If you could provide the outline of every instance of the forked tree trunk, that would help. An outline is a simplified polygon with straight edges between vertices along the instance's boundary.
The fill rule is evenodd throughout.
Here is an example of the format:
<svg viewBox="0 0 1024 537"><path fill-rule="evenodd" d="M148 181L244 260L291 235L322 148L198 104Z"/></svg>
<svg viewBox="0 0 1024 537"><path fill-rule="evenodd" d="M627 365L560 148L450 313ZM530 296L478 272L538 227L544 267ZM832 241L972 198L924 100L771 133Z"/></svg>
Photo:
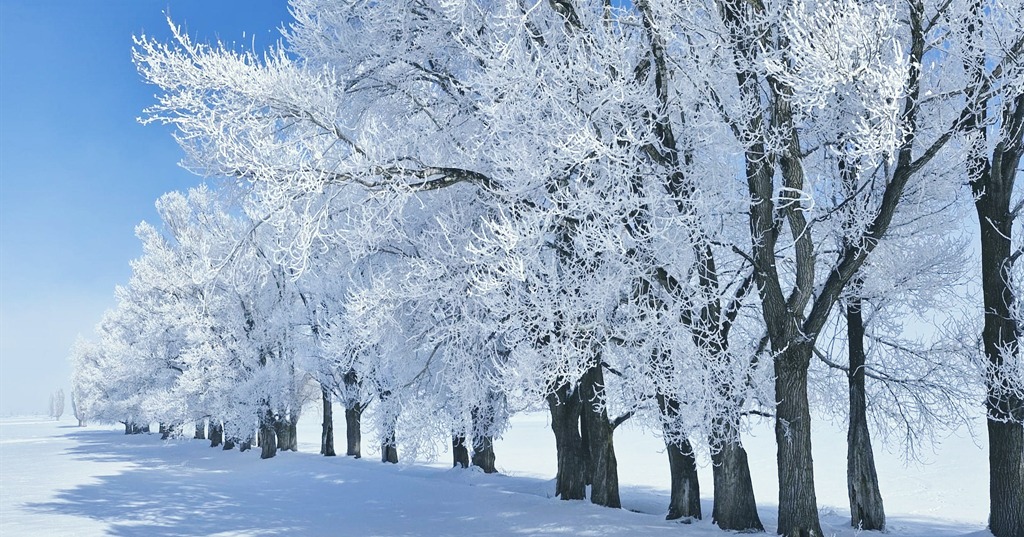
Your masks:
<svg viewBox="0 0 1024 537"><path fill-rule="evenodd" d="M617 470L617 462L614 451L613 426L608 417L603 391L605 385L602 366L599 364L592 367L581 379L581 395L583 399L580 416L589 463L591 490L591 503L614 508L621 508Z"/></svg>
<svg viewBox="0 0 1024 537"><path fill-rule="evenodd" d="M210 447L216 447L221 445L223 441L223 427L219 420L211 418L209 424L209 429Z"/></svg>
<svg viewBox="0 0 1024 537"><path fill-rule="evenodd" d="M674 436L669 429L669 425L675 418L679 410L679 402L663 394L657 393L657 400L663 417L662 421L666 439L666 447L670 468L670 481L671 485L670 502L666 520L674 520L687 518L702 519L699 484L694 453L690 442L685 439L678 442L669 439Z"/></svg>
<svg viewBox="0 0 1024 537"><path fill-rule="evenodd" d="M774 360L777 405L775 426L779 479L779 506L778 533L790 537L823 536L819 522L814 484L809 407L807 389L807 373L812 349L808 345L794 342Z"/></svg>
<svg viewBox="0 0 1024 537"><path fill-rule="evenodd" d="M361 403L352 403L345 411L347 448L346 455L356 458L361 458L361 415L363 411L363 407Z"/></svg>
<svg viewBox="0 0 1024 537"><path fill-rule="evenodd" d="M453 467L468 468L470 463L469 451L466 442L466 436L463 434L452 434L453 462Z"/></svg>
<svg viewBox="0 0 1024 537"><path fill-rule="evenodd" d="M764 528L759 518L753 490L747 455L740 441L737 424L729 421L723 421L718 425L721 429L721 439L712 440L712 445L718 444L712 452L714 491L714 499L712 522L718 525L720 529L745 532L763 532Z"/></svg>
<svg viewBox="0 0 1024 537"><path fill-rule="evenodd" d="M864 328L860 297L854 296L848 300L846 317L847 321L849 365L848 373L850 406L848 436L848 455L847 476L852 526L864 530L874 530L881 531L885 529L885 515L873 455L873 451L868 428L866 410L865 373ZM853 282L853 288L858 288L857 282Z"/></svg>
<svg viewBox="0 0 1024 537"><path fill-rule="evenodd" d="M206 421L202 419L195 422L195 428L194 439L202 440L206 440Z"/></svg>
<svg viewBox="0 0 1024 537"><path fill-rule="evenodd" d="M551 427L555 437L557 457L556 496L564 500L585 500L587 475L585 463L586 456L579 428L581 405L579 395L566 382L546 397L551 415Z"/></svg>
<svg viewBox="0 0 1024 537"><path fill-rule="evenodd" d="M320 454L326 456L335 456L334 442L333 423L332 394L326 387L322 387L323 421Z"/></svg>

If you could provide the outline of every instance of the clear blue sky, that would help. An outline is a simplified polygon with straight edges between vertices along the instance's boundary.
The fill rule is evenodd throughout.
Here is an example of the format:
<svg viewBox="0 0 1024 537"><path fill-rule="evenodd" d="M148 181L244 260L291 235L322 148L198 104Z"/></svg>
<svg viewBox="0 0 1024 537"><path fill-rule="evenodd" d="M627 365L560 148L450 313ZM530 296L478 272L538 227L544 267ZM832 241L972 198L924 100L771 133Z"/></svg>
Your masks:
<svg viewBox="0 0 1024 537"><path fill-rule="evenodd" d="M279 28L289 19L285 1L4 0L0 4L0 414L45 412L49 393L59 388L70 391L69 348L79 333L89 337L105 309L113 305L113 286L128 281L130 260L142 253L132 229L141 220L156 221L154 202L162 192L185 189L202 181L177 166L182 154L165 126L140 126L135 120L152 100L156 89L142 81L131 61L132 36L142 33L168 39L167 14L197 40L235 42L262 48L279 40Z"/></svg>

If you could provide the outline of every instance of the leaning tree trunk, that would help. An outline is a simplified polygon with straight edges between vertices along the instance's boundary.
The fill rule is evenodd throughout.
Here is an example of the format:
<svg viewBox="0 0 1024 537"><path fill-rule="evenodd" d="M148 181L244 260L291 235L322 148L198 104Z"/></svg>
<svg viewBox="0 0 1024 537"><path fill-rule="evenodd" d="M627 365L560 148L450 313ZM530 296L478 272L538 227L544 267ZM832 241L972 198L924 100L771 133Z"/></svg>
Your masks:
<svg viewBox="0 0 1024 537"><path fill-rule="evenodd" d="M326 456L335 456L334 442L333 423L332 394L326 387L322 387L323 418L320 454Z"/></svg>
<svg viewBox="0 0 1024 537"><path fill-rule="evenodd" d="M557 457L556 496L564 500L585 500L587 475L585 463L586 455L584 451L579 426L582 403L578 395L567 382L559 387L553 392L547 395L547 399L551 416L551 427L555 437Z"/></svg>
<svg viewBox="0 0 1024 537"><path fill-rule="evenodd" d="M669 507L666 520L674 520L686 518L702 519L701 509L699 483L694 453L690 442L684 438L678 441L674 440L677 435L671 428L670 424L675 420L679 410L679 402L658 392L657 397L659 408L662 414L662 420L666 441L666 449L669 461L671 489Z"/></svg>
<svg viewBox="0 0 1024 537"><path fill-rule="evenodd" d="M849 367L848 373L850 406L848 438L848 455L847 476L852 526L865 530L883 531L885 527L885 515L873 455L873 451L868 428L866 411L864 329L860 297L854 296L849 298L846 315L847 319ZM858 283L854 282L853 288L857 289Z"/></svg>
<svg viewBox="0 0 1024 537"><path fill-rule="evenodd" d="M606 403L603 393L605 385L602 366L598 363L584 374L580 385L583 402L580 416L586 444L591 475L591 503L614 508L621 508L617 470L617 462L614 451L613 426L608 417Z"/></svg>
<svg viewBox="0 0 1024 537"><path fill-rule="evenodd" d="M211 418L209 422L209 431L210 447L216 447L222 444L224 431L223 426L218 420Z"/></svg>
<svg viewBox="0 0 1024 537"><path fill-rule="evenodd" d="M356 458L361 458L361 415L363 411L363 404L356 402L349 405L345 410L346 430L346 438L347 444L346 455Z"/></svg>
<svg viewBox="0 0 1024 537"><path fill-rule="evenodd" d="M738 424L724 417L719 425L721 438L712 440L713 449L712 454L714 490L714 500L712 520L720 529L747 532L760 532L765 531L759 517L752 486L747 454L740 441Z"/></svg>
<svg viewBox="0 0 1024 537"><path fill-rule="evenodd" d="M195 422L195 428L194 439L205 440L206 438L206 423L204 419L200 419Z"/></svg>
<svg viewBox="0 0 1024 537"><path fill-rule="evenodd" d="M823 536L819 522L814 484L809 407L807 388L807 374L812 348L808 345L792 341L789 347L777 357L774 364L777 405L775 426L779 480L779 502L778 533L790 537Z"/></svg>
<svg viewBox="0 0 1024 537"><path fill-rule="evenodd" d="M466 438L465 434L460 434L452 433L453 461L453 467L469 468L470 463L469 451L466 443Z"/></svg>

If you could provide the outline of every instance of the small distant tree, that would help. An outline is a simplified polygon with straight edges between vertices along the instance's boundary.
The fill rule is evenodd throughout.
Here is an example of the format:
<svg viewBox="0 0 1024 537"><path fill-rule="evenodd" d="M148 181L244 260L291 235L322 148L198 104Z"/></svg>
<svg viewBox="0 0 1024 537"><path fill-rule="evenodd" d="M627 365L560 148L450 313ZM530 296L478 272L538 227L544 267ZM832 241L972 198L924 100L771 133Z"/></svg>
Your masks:
<svg viewBox="0 0 1024 537"><path fill-rule="evenodd" d="M83 408L79 405L78 400L80 396L76 396L76 390L73 389L71 393L71 404L74 417L77 419L79 427L85 427L87 424L86 416Z"/></svg>
<svg viewBox="0 0 1024 537"><path fill-rule="evenodd" d="M52 417L58 421L63 413L65 400L65 395L62 389L59 389L50 395L49 412L50 417Z"/></svg>

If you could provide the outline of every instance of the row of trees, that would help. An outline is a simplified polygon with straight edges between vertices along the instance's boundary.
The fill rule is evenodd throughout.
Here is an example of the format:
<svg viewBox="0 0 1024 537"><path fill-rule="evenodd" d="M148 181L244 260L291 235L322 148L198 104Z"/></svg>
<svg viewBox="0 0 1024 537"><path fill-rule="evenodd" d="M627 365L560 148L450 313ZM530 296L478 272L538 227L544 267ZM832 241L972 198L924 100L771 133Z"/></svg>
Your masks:
<svg viewBox="0 0 1024 537"><path fill-rule="evenodd" d="M780 535L820 535L811 456L810 410L815 401L849 421L848 479L853 526L881 530L885 523L869 430L912 448L939 428L965 422L984 396L990 445L992 532L999 537L1020 535L1024 526L1024 460L1021 272L1019 171L1024 123L1024 37L1020 2L963 0L860 2L701 0L606 2L329 2L294 0L286 41L262 55L196 43L176 29L173 44L138 38L134 59L144 77L163 91L143 121L171 123L196 173L229 179L219 187L165 195L157 204L164 226L139 225L144 254L98 329L98 342L77 344L75 390L91 418L173 426L205 419L225 438L245 443L255 434L266 458L288 437L309 394L324 400L323 454L334 454L329 402L336 397L346 408L348 454L359 455L359 425L367 408L386 461L397 461L397 438L410 447L450 434L455 463L494 470L493 442L514 411L546 404L557 443L557 496L605 505L619 507L613 430L632 418L664 433L672 482L669 518L701 516L693 450L709 449L714 463L714 520L722 529L761 530L741 436L750 415L774 417L778 447ZM970 200L981 224L981 248L968 248ZM980 249L981 278L968 261ZM980 281L983 304L970 303Z"/></svg>

